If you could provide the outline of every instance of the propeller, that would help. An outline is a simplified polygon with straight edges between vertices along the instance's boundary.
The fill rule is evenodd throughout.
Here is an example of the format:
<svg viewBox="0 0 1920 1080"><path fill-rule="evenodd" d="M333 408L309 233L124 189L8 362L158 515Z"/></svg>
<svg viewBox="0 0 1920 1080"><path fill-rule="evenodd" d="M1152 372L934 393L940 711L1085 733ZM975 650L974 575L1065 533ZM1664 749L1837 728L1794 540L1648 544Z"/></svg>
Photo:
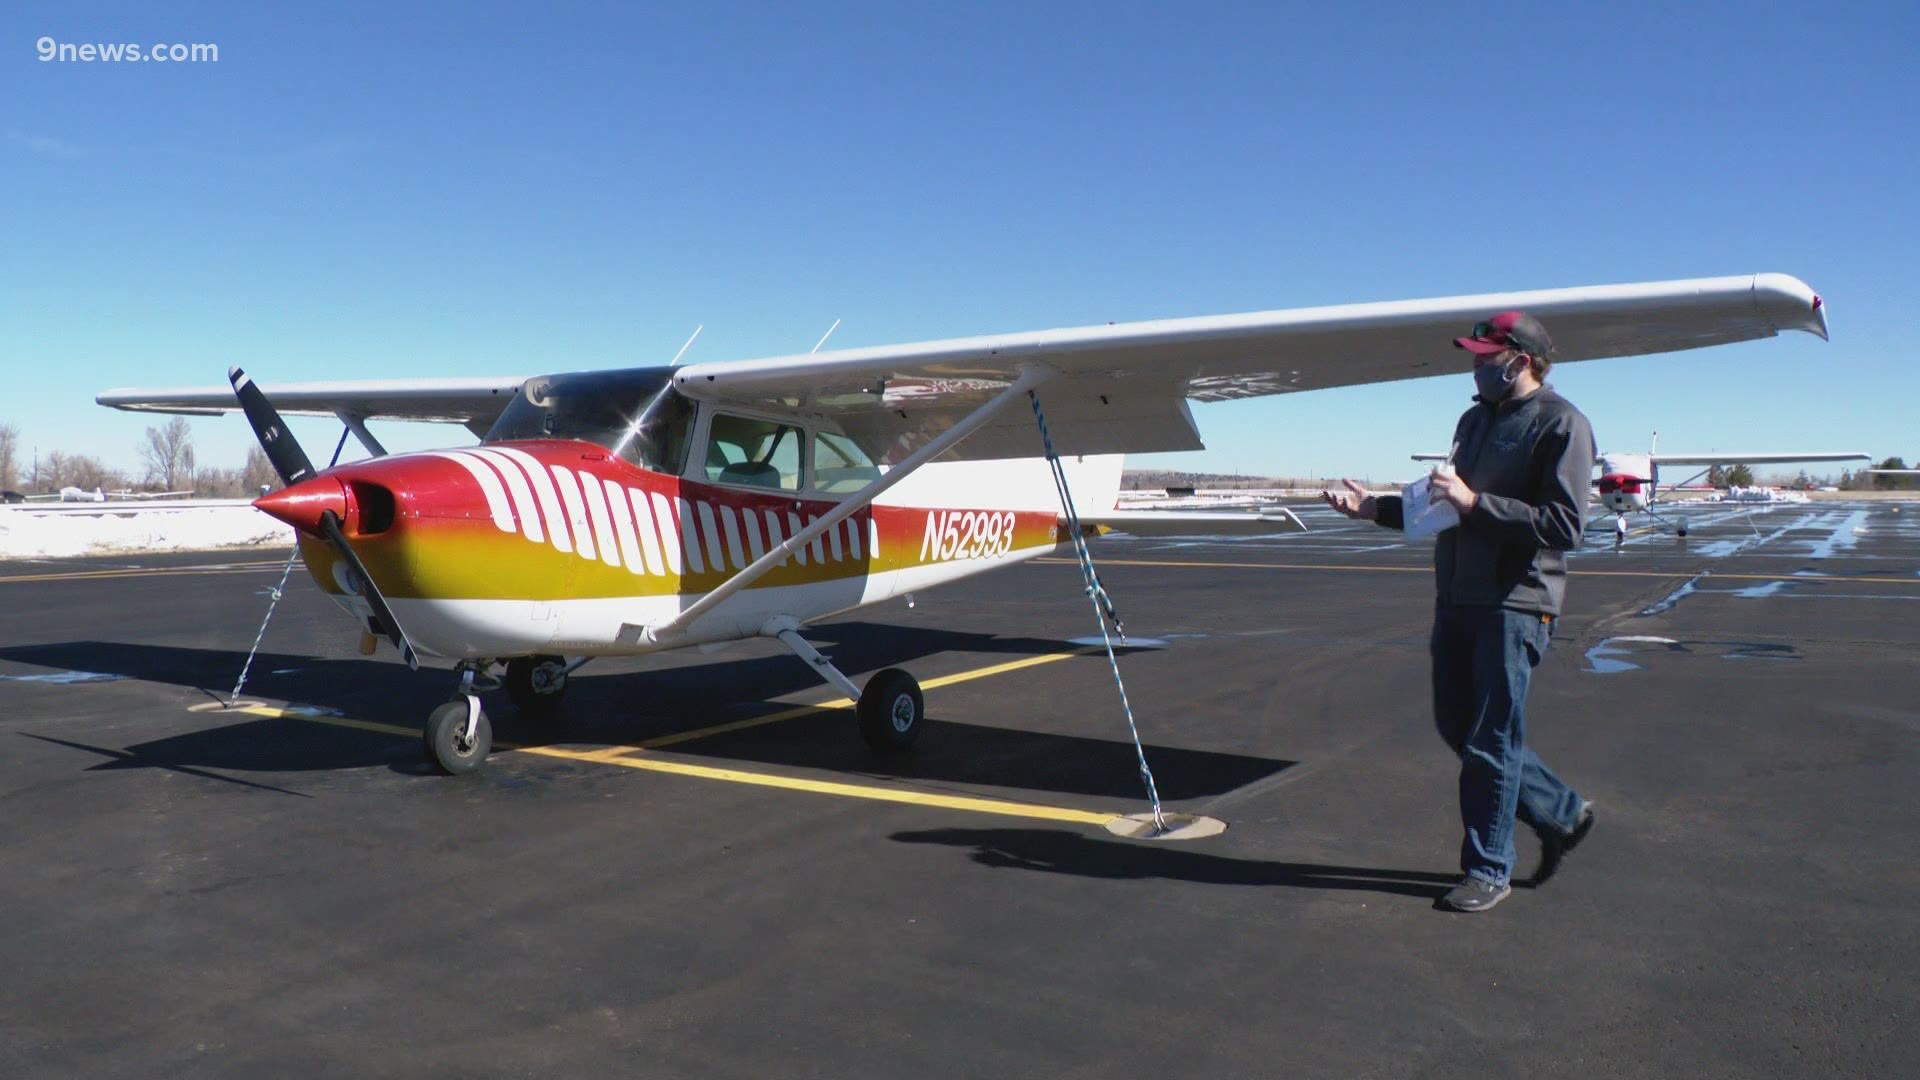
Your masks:
<svg viewBox="0 0 1920 1080"><path fill-rule="evenodd" d="M262 448L284 483L289 487L314 475L315 471L309 459L265 395L244 371L236 366L230 368L229 377L240 405L251 425Z"/></svg>
<svg viewBox="0 0 1920 1080"><path fill-rule="evenodd" d="M263 391L237 366L228 372L237 400L253 428L260 445L289 490L317 474L311 462ZM347 586L368 603L377 624L398 649L411 670L419 669L418 655L365 566L348 541L339 515L331 509L321 511L317 522L320 535L347 566Z"/></svg>

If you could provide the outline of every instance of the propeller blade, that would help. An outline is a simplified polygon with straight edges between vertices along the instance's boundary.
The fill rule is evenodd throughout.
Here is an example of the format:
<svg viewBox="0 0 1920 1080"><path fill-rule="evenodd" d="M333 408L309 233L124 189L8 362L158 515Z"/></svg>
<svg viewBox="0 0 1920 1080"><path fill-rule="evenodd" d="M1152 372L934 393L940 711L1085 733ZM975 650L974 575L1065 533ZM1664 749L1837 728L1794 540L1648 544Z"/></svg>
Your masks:
<svg viewBox="0 0 1920 1080"><path fill-rule="evenodd" d="M289 486L315 474L315 468L265 395L241 368L231 367L229 375L236 396L256 435L258 441L284 483Z"/></svg>
<svg viewBox="0 0 1920 1080"><path fill-rule="evenodd" d="M400 651L411 670L417 670L419 666L418 656L378 588L346 538L339 519L330 509L322 513L319 524L325 538L347 564L358 587L359 594L366 600L389 638Z"/></svg>

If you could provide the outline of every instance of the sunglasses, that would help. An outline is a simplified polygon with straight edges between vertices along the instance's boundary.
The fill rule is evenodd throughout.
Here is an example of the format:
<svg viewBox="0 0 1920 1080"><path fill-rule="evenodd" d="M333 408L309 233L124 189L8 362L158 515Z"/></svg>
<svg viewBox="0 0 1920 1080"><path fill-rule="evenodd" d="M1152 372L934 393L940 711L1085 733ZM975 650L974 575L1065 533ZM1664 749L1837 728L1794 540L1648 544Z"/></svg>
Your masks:
<svg viewBox="0 0 1920 1080"><path fill-rule="evenodd" d="M1486 341L1495 344L1512 345L1512 340L1509 332L1488 321L1482 321L1474 324L1470 336L1474 339Z"/></svg>

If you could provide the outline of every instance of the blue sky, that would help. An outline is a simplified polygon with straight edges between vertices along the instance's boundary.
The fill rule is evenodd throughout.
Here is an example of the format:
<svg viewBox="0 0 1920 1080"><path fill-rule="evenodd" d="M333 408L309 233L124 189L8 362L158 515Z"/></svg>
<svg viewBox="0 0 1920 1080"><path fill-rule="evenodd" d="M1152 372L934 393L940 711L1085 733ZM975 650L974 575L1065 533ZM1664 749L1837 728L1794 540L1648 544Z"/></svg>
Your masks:
<svg viewBox="0 0 1920 1080"><path fill-rule="evenodd" d="M28 3L0 14L0 365L8 375L0 420L20 428L23 447L86 452L131 469L150 418L101 409L92 395L115 385L217 385L231 362L274 380L523 373L665 362L704 323L689 359L716 361L807 350L837 318L836 347L1173 316L1775 270L1802 276L1828 299L1833 343L1802 335L1685 354L1569 366L1553 381L1591 416L1604 449L1643 449L1656 428L1666 450L1847 449L1920 458L1920 376L1911 360L1920 282L1916 269L1920 5L1358 5L1079 3L675 5L671 7L330 4L291 14L256 5ZM1466 375L1197 408L1208 451L1137 459L1139 464L1205 470L1405 477L1408 452L1440 446L1472 389ZM40 62L39 38L66 42L216 43L217 64ZM202 463L238 465L252 436L234 415L193 422ZM396 446L460 440L457 429L388 434ZM338 430L315 423L299 430L316 454Z"/></svg>

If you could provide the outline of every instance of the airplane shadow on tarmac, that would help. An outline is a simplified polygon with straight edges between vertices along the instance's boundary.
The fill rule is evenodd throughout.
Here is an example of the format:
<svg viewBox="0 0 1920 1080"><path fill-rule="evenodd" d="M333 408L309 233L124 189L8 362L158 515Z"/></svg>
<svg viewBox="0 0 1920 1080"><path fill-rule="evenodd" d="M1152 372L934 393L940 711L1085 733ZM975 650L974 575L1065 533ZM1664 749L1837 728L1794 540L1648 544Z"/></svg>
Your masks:
<svg viewBox="0 0 1920 1080"><path fill-rule="evenodd" d="M757 727L718 733L665 748L674 755L807 768L940 784L980 785L1136 801L1142 796L1135 750L1128 738L1103 739L942 719L938 690L929 694L929 728L911 755L877 758L859 738L851 710L824 710ZM793 710L785 695L825 689L803 662L783 651L763 656L662 666L652 670L597 673L590 666L575 677L557 716L543 719L520 715L499 691L483 694L498 745L629 744ZM96 769L149 767L277 772L325 771L384 764L407 773L430 771L418 743L387 732L237 713L231 723L131 746L110 748L56 740L107 757ZM388 659L329 659L261 652L255 659L244 697L294 703L355 720L415 729L452 688L446 669L413 672ZM100 673L197 690L210 702L224 702L247 654L243 651L107 642L71 642L0 648L0 661ZM819 627L812 638L851 676L945 652L1029 656L1075 649L1060 641L850 622ZM1217 796L1285 770L1291 761L1150 744L1145 747L1164 800ZM1009 725L1046 726L1048 717L1015 703L1005 713ZM1106 665L1104 653L1060 662Z"/></svg>
<svg viewBox="0 0 1920 1080"><path fill-rule="evenodd" d="M972 848L971 859L982 866L1112 879L1162 878L1199 884L1261 886L1369 891L1429 899L1437 898L1460 880L1458 874L1242 859L1183 848L1176 842L1157 843L1093 837L1078 832L1043 829L979 829L945 828L892 834L897 842Z"/></svg>

